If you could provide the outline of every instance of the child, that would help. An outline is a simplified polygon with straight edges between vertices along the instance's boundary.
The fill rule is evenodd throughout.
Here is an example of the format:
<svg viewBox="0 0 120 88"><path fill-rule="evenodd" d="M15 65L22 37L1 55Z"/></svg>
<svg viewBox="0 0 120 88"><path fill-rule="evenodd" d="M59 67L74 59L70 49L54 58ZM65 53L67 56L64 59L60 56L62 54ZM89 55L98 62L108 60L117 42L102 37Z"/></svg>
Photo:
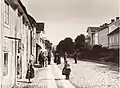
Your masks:
<svg viewBox="0 0 120 88"><path fill-rule="evenodd" d="M67 62L66 60L65 63L64 67L62 71L62 75L65 75L66 76L65 80L66 78L68 81L69 77L71 71L70 66Z"/></svg>

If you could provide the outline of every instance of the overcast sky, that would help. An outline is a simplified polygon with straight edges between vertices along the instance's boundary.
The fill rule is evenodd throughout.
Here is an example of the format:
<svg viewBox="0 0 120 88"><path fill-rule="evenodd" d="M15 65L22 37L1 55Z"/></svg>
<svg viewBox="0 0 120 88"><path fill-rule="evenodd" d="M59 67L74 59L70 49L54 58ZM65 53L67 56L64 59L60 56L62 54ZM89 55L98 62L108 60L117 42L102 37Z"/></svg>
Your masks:
<svg viewBox="0 0 120 88"><path fill-rule="evenodd" d="M80 33L86 34L87 27L92 26L99 26L104 23L107 22L109 23L111 19L117 17L119 13L118 12L118 0L21 0L25 6L29 14L34 17L36 21L43 22L45 22L45 29L47 38L54 44L58 44L60 40L61 40L67 37L70 37L74 39L78 36L76 35L82 34Z"/></svg>

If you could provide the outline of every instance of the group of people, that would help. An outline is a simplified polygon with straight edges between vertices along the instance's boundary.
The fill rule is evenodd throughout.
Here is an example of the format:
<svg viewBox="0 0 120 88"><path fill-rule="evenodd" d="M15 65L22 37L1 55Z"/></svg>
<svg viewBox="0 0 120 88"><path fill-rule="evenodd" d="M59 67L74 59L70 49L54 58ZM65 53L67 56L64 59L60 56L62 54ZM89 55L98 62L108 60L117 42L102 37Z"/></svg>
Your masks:
<svg viewBox="0 0 120 88"><path fill-rule="evenodd" d="M38 58L39 64L41 67L47 67L47 64L50 65L51 63L51 53L49 51L47 55L43 52L41 51L39 55L39 60ZM33 67L32 62L32 60L29 60L28 66L27 69L26 79L28 79L28 83L30 83L30 79L34 77L35 76ZM47 62L48 62L49 63L47 63Z"/></svg>
<svg viewBox="0 0 120 88"><path fill-rule="evenodd" d="M45 57L45 53L41 51L39 55L38 62L39 60L39 64L41 67L45 67L43 66L47 67L47 58Z"/></svg>
<svg viewBox="0 0 120 88"><path fill-rule="evenodd" d="M62 75L65 75L67 80L69 79L70 73L71 71L70 64L68 64L67 57L67 53L65 51L64 56L64 66L62 71ZM77 57L78 59L77 51L76 53L75 51L73 56L75 61L75 64L77 64Z"/></svg>
<svg viewBox="0 0 120 88"><path fill-rule="evenodd" d="M39 55L39 63L43 68L44 66L47 67L47 62L48 60L48 65L52 64L51 63L51 54L49 51L47 55L45 55L45 53L41 51ZM67 57L67 53L64 53L64 66L62 70L62 75L65 75L67 80L69 79L70 73L71 71L70 64L68 64ZM27 78L30 84L30 79L34 77L35 75L34 74L34 70L32 64L32 60L30 60L28 64L27 74L26 75L26 80ZM54 62L58 64L61 64L60 54L59 53L55 53L54 56ZM77 54L75 51L74 56L75 64L77 64Z"/></svg>
<svg viewBox="0 0 120 88"><path fill-rule="evenodd" d="M61 58L59 53L56 52L54 55L54 63L61 64L61 59L59 58Z"/></svg>
<svg viewBox="0 0 120 88"><path fill-rule="evenodd" d="M42 66L40 67L47 67L47 61L49 66L51 63L51 53L49 51L47 55L43 52L41 51L39 55L39 60L38 58L39 64L40 65Z"/></svg>

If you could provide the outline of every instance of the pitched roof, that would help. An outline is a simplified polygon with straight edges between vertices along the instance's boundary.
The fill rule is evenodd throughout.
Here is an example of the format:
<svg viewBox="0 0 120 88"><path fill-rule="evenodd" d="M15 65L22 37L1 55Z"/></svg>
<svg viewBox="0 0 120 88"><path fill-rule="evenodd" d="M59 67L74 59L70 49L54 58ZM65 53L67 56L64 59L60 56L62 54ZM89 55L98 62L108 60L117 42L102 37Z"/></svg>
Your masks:
<svg viewBox="0 0 120 88"><path fill-rule="evenodd" d="M100 27L98 31L100 31L104 29L110 27L108 25L110 24L106 23L101 26Z"/></svg>
<svg viewBox="0 0 120 88"><path fill-rule="evenodd" d="M99 30L100 27L88 27L87 29L87 33L90 29L91 32L97 32L95 31Z"/></svg>
<svg viewBox="0 0 120 88"><path fill-rule="evenodd" d="M108 34L108 36L116 33L119 33L120 27L117 28Z"/></svg>

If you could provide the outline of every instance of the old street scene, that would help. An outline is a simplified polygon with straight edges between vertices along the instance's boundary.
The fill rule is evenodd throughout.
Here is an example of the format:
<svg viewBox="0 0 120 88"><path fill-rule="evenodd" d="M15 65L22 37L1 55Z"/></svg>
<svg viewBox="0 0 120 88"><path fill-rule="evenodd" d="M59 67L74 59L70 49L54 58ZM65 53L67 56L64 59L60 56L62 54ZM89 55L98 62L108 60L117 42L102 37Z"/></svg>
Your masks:
<svg viewBox="0 0 120 88"><path fill-rule="evenodd" d="M120 36L120 0L0 0L0 88L120 88L119 62Z"/></svg>

